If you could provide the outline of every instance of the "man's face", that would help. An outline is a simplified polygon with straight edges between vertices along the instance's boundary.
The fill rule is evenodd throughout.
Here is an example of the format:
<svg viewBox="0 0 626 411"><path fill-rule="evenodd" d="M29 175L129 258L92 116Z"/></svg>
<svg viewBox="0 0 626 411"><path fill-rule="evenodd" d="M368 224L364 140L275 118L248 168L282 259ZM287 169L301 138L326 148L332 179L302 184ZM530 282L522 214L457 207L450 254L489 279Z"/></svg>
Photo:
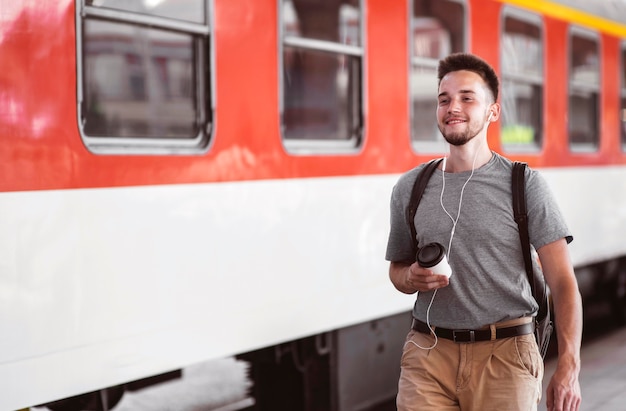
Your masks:
<svg viewBox="0 0 626 411"><path fill-rule="evenodd" d="M442 78L439 88L437 114L438 128L448 143L458 146L465 144L481 132L485 128L491 105L491 98L484 80L474 72L462 70L449 73Z"/></svg>

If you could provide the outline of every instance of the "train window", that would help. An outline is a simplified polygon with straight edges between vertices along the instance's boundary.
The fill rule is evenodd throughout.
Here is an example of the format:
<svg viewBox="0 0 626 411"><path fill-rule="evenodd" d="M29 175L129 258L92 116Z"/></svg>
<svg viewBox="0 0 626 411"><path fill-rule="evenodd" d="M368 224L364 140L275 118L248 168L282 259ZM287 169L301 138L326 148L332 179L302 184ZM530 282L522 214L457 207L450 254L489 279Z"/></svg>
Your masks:
<svg viewBox="0 0 626 411"><path fill-rule="evenodd" d="M447 151L447 146L438 129L435 117L437 102L437 71L438 61L451 53L464 51L466 46L466 14L463 2L452 0L413 0L410 43L411 47L410 94L411 102L411 137L414 148L419 152L438 153Z"/></svg>
<svg viewBox="0 0 626 411"><path fill-rule="evenodd" d="M323 2L312 0L282 0L281 14L283 47L281 80L282 88L281 111L281 125L285 147L291 152L301 153L352 150L361 143L363 128L362 112L363 108L362 90L363 52L361 36L362 17L360 0L330 0Z"/></svg>
<svg viewBox="0 0 626 411"><path fill-rule="evenodd" d="M94 0L85 0L85 3L90 6L99 7L103 9L122 10L141 14L165 17L202 24L207 22L205 10L206 5L204 0L193 0L189 1L171 0Z"/></svg>
<svg viewBox="0 0 626 411"><path fill-rule="evenodd" d="M78 50L78 93L80 126L85 143L91 151L101 153L192 153L205 149L208 143L212 116L208 63L209 39L208 9L204 0L146 0L129 2L116 0L86 0L85 4L78 2L81 12L77 14Z"/></svg>
<svg viewBox="0 0 626 411"><path fill-rule="evenodd" d="M574 27L570 34L570 47L569 54L570 58L569 71L569 109L568 122L570 149L575 152L588 152L597 150L599 142L599 121L600 81L599 47L597 35Z"/></svg>
<svg viewBox="0 0 626 411"><path fill-rule="evenodd" d="M621 104L620 123L621 137L622 147L622 151L626 151L626 42L622 43L621 56Z"/></svg>
<svg viewBox="0 0 626 411"><path fill-rule="evenodd" d="M501 99L502 109L501 128L501 140L504 149L508 151L536 151L541 148L542 140L543 85L544 81L543 68L543 48L540 16L529 14L513 8L505 9L501 45L502 88Z"/></svg>

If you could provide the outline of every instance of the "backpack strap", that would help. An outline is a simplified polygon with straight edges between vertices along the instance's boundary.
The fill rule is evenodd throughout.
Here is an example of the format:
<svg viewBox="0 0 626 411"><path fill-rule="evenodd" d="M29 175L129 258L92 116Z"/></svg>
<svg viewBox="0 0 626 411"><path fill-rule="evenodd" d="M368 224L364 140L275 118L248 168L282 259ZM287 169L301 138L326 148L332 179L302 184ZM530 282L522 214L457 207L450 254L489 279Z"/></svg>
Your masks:
<svg viewBox="0 0 626 411"><path fill-rule="evenodd" d="M414 256L417 253L418 245L414 220L416 212L423 194L430 178L439 164L442 160L441 158L430 160L416 177L413 187L409 204L407 208L406 215L407 223L410 227L413 244Z"/></svg>
<svg viewBox="0 0 626 411"><path fill-rule="evenodd" d="M546 300L546 288L545 281L543 281L534 272L531 259L526 203L525 188L525 171L527 164L517 161L513 165L512 186L513 202L514 218L517 224L523 253L526 271L531 288L532 294L539 306L539 311L537 315L537 320L542 320L547 314L548 307L544 303Z"/></svg>

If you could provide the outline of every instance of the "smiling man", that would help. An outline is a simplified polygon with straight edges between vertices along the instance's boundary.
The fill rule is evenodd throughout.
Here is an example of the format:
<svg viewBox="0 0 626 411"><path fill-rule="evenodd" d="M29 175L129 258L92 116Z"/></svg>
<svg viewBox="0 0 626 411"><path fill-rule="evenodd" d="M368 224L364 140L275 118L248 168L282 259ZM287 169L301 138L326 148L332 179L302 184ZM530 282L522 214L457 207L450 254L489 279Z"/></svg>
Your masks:
<svg viewBox="0 0 626 411"><path fill-rule="evenodd" d="M413 222L418 244L440 243L444 246L452 274L448 277L422 267L416 262L411 231L405 218L413 184L425 165L420 165L401 176L393 191L391 201L391 225L386 256L390 264L389 276L395 288L406 294L416 294L412 327L407 337L402 358L397 402L398 410L444 411L535 410L541 397L543 362L533 335L534 318L538 308L528 283L517 225L512 214L512 161L492 151L487 142L488 126L500 118L500 106L497 102L499 83L496 73L485 61L473 55L459 53L440 61L438 72L439 84L437 119L439 129L449 145L450 151L428 182ZM558 366L548 388L547 403L550 410L578 410L581 401L579 381L582 310L580 296L567 248L572 237L545 180L536 170L527 169L525 177L530 242L539 255L540 265L535 262L534 270L541 269L552 292L559 345Z"/></svg>

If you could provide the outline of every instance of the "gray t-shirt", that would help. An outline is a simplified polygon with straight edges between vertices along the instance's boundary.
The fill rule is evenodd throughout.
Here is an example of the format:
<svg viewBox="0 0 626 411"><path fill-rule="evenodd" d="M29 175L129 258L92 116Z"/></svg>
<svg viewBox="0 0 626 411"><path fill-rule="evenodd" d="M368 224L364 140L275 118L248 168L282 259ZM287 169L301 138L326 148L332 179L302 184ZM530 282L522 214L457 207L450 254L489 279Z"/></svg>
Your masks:
<svg viewBox="0 0 626 411"><path fill-rule="evenodd" d="M438 290L429 313L430 325L456 329L474 329L489 324L535 314L538 307L532 296L525 269L517 225L513 216L511 179L512 161L494 152L490 162L475 170L463 193L461 211L448 255L452 273L449 285ZM443 172L437 169L430 179L420 203L414 220L419 244L438 242L448 249L453 223L458 214L461 191L472 172L445 173L445 188L442 202L450 217L445 213L440 202ZM529 235L533 251L560 238L566 238L569 244L572 237L545 180L537 171L527 168L525 177ZM425 165L420 165L401 176L393 190L391 201L391 226L385 259L390 261L411 263L415 261L412 245L410 229L406 222L406 210L415 178ZM418 293L413 312L414 317L426 322L427 310L433 291ZM538 262L534 261L535 269L539 270Z"/></svg>

